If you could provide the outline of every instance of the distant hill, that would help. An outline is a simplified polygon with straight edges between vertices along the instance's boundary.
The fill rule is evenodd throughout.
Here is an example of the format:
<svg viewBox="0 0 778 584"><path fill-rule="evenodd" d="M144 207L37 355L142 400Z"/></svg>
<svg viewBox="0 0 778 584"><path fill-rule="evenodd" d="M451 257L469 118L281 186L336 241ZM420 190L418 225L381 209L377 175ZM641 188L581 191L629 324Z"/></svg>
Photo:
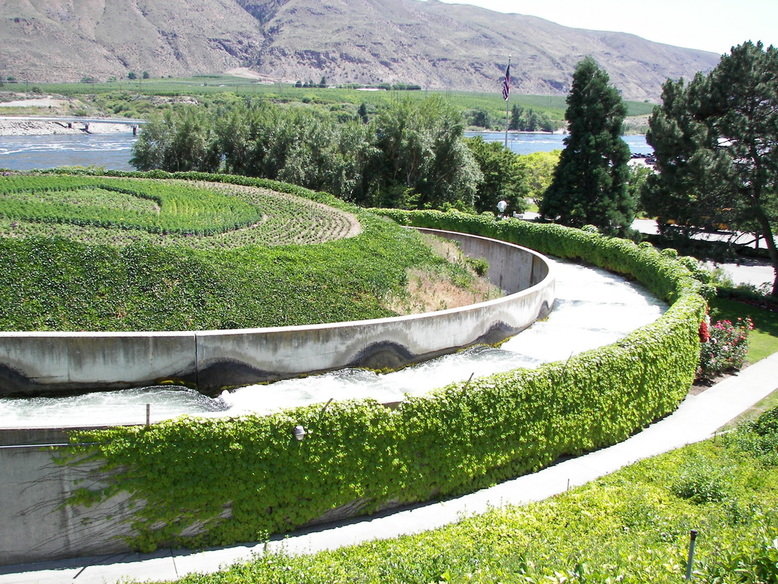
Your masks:
<svg viewBox="0 0 778 584"><path fill-rule="evenodd" d="M567 28L536 17L503 14L467 5L446 4L433 0L72 0L5 0L0 11L0 74L31 82L123 78L130 72L148 72L152 77L221 73L243 66L267 80L289 82L326 79L328 83L414 83L430 89L497 91L509 53L512 57L515 91L530 94L567 94L573 69L584 56L591 55L609 72L611 79L627 99L658 99L665 78L689 78L716 65L720 55L650 42L634 35Z"/></svg>

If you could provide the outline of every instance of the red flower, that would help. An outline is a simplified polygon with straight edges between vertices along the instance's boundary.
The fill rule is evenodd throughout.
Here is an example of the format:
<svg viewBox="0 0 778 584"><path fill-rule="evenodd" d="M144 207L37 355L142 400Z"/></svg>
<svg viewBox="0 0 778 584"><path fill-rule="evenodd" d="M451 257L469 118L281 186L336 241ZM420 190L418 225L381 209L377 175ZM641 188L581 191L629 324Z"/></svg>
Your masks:
<svg viewBox="0 0 778 584"><path fill-rule="evenodd" d="M710 339L710 332L708 323L705 319L700 323L699 332L699 338L701 343L707 343Z"/></svg>

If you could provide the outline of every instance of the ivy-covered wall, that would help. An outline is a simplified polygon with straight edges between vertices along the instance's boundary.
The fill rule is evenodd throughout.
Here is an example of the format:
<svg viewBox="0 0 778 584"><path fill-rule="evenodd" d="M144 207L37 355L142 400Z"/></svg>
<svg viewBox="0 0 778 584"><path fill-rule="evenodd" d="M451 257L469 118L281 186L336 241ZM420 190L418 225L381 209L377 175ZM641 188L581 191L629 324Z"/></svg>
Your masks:
<svg viewBox="0 0 778 584"><path fill-rule="evenodd" d="M62 464L76 465L85 460L110 479L100 488L76 490L71 505L103 501L116 493L129 493L135 504L130 545L144 552L169 543L191 547L253 541L306 524L334 509L357 502L366 513L390 502L413 502L462 493L541 468L563 455L573 455L621 441L637 430L672 411L684 397L693 380L699 356L698 327L706 307L701 285L681 261L652 247L563 227L450 213L385 211L387 215L405 224L467 232L510 241L556 256L580 259L635 278L672 304L664 316L611 345L529 371L521 369L444 387L422 397L411 397L393 410L368 399L293 409L265 417L249 416L231 419L183 418L154 425L72 433L69 454L59 458ZM301 424L309 433L301 442L294 438L292 429Z"/></svg>

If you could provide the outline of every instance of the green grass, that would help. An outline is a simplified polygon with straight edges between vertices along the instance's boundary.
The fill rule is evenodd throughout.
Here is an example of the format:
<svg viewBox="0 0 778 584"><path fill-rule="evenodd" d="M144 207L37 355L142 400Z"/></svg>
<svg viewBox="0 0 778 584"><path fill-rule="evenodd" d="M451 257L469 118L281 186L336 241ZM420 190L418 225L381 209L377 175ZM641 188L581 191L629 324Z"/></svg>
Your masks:
<svg viewBox="0 0 778 584"><path fill-rule="evenodd" d="M776 471L778 438L774 433L760 436L744 428L739 432L648 459L562 495L535 504L492 511L431 532L297 557L272 553L212 575L191 575L178 581L185 584L292 583L494 583L676 583L684 580L690 529L698 530L694 570L694 581L725 583L778 583L778 475Z"/></svg>
<svg viewBox="0 0 778 584"><path fill-rule="evenodd" d="M262 220L262 208L217 190L193 183L87 177L18 176L18 175L0 177L0 217L15 223L30 221L37 223L70 224L105 228L132 229L157 233L169 233L210 235L243 228Z"/></svg>
<svg viewBox="0 0 778 584"><path fill-rule="evenodd" d="M98 177L12 175L0 178L0 237L62 237L88 244L125 245L144 243L168 246L174 245L204 249L233 248L248 245L265 245L313 244L342 238L359 227L354 216L298 196L245 186L193 181L163 181Z"/></svg>
<svg viewBox="0 0 778 584"><path fill-rule="evenodd" d="M384 298L404 296L408 268L450 264L432 252L419 235L327 196L308 192L310 199L285 193L270 197L268 189L253 189L233 184L205 185L195 182L183 189L180 182L43 175L51 196L58 199L57 205L40 203L23 188L0 200L0 212L12 205L18 215L0 220L0 230L13 231L13 237L0 237L0 272L4 276L0 291L0 330L190 330L280 326L367 319L394 315L383 305ZM126 193L105 193L90 187L102 182L113 187L127 183L144 195L153 194L163 210L169 202L177 233L149 229L151 224L123 223L115 215L125 213ZM270 218L248 227L244 225L211 235L186 235L192 225L220 225L216 219L232 205ZM332 234L341 234L346 216L360 223L363 231L353 238L335 239ZM49 213L33 222L19 217L21 203L30 203L32 209ZM145 209L136 214L149 222L156 214ZM84 210L98 214L75 225ZM100 196L106 196L111 203L102 207L95 205ZM66 186L65 191L52 191L58 182ZM460 275L455 265L451 266L452 277ZM72 204L82 194L84 205ZM289 186L298 195L307 191ZM331 203L331 209L319 204L324 201Z"/></svg>
<svg viewBox="0 0 778 584"><path fill-rule="evenodd" d="M750 363L754 363L778 351L778 312L774 312L733 300L721 298L715 298L710 301L712 321L725 319L733 321L740 317L750 316L754 324L754 328L749 335L749 350L747 359Z"/></svg>

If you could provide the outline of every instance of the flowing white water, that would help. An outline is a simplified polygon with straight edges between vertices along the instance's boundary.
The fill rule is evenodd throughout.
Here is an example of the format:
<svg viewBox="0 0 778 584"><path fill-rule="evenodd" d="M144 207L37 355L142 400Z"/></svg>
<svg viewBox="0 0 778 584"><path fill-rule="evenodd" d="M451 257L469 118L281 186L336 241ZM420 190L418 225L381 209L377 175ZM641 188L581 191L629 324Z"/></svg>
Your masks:
<svg viewBox="0 0 778 584"><path fill-rule="evenodd" d="M363 370L345 369L326 374L240 388L212 399L185 388L161 386L112 392L101 392L69 397L0 399L0 427L35 427L133 423L145 423L146 403L151 403L151 420L158 421L186 414L229 416L256 413L263 414L294 406L337 400L368 397L383 402L399 401L406 395L419 395L452 382L522 367L536 367L543 363L566 359L574 354L616 341L635 329L653 321L664 312L666 306L641 287L605 271L556 260L557 300L551 315L508 341L499 348L477 347L388 374L379 374Z"/></svg>

